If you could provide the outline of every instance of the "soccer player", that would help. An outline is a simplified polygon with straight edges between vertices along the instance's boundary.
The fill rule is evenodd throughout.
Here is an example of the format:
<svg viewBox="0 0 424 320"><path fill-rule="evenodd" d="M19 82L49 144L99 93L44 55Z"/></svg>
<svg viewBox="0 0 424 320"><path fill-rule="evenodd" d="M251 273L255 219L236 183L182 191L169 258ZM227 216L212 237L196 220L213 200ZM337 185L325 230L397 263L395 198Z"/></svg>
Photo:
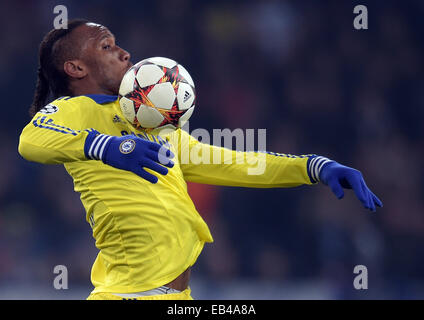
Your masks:
<svg viewBox="0 0 424 320"><path fill-rule="evenodd" d="M205 243L213 240L207 225L196 210L187 192L186 181L219 185L263 188L296 186L321 182L329 186L338 198L343 198L343 188L352 189L365 207L373 211L383 204L367 187L360 172L323 157L314 155L294 156L265 152L266 167L262 175L248 175L246 164L233 162L229 164L185 163L180 159L185 148L191 149L199 145L213 152L229 152L234 161L239 152L200 143L183 130L179 129L162 137L134 128L125 118L121 112L117 96L121 80L125 72L131 67L130 54L118 46L112 33L104 26L78 19L69 22L68 29L51 30L40 43L38 78L33 103L29 111L33 117L21 133L18 152L27 160L48 164L62 164L73 179L75 191L79 192L86 211L86 220L91 226L99 253L92 267L91 280L95 288L87 299L191 299L189 284L190 268L196 261Z"/></svg>

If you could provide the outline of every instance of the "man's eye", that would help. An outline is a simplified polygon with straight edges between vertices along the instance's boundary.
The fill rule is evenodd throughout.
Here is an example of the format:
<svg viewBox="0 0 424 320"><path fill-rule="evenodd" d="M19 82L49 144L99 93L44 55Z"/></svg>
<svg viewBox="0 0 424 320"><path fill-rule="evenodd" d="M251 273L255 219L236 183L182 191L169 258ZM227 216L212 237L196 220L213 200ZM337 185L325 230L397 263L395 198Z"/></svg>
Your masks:
<svg viewBox="0 0 424 320"><path fill-rule="evenodd" d="M109 45L104 45L103 48L105 50L109 49L112 47Z"/></svg>

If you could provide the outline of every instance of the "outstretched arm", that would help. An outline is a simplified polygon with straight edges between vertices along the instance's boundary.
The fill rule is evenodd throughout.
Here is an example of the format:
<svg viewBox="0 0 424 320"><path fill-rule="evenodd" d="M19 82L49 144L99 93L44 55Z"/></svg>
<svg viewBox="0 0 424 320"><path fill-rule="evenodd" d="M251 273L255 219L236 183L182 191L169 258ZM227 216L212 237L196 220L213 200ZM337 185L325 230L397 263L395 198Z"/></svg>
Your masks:
<svg viewBox="0 0 424 320"><path fill-rule="evenodd" d="M375 211L375 206L382 206L382 202L367 187L361 174L358 170L344 166L327 158L311 154L298 156L268 152L239 152L206 144L200 142L183 130L178 130L173 136L173 143L178 146L178 159L186 181L215 185L236 186L257 188L293 187L301 185L309 185L321 182L329 186L340 200L343 196L343 188L353 189L358 198L366 208Z"/></svg>
<svg viewBox="0 0 424 320"><path fill-rule="evenodd" d="M309 177L307 163L310 155L304 155L298 156L266 152L241 152L211 145L200 142L183 130L179 130L171 135L171 142L176 148L179 163L185 180L192 182L215 185L257 188L293 187L301 185L314 183Z"/></svg>

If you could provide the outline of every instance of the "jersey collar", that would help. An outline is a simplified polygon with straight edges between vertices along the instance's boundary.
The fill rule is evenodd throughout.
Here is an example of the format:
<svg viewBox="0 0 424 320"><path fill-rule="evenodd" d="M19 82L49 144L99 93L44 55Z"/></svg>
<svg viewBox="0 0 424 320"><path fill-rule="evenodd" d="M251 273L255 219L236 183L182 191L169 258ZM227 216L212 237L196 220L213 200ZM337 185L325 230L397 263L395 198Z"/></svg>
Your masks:
<svg viewBox="0 0 424 320"><path fill-rule="evenodd" d="M113 95L97 94L86 94L88 95L83 95L90 98L96 102L98 104L102 104L116 101L118 97L117 95Z"/></svg>

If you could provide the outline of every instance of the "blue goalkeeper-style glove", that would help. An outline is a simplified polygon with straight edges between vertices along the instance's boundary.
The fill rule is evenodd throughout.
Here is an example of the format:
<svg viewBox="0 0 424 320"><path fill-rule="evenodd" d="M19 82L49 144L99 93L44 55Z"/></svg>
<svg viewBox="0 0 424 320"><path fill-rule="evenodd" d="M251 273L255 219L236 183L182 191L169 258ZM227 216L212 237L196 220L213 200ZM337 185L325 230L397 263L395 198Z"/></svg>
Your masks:
<svg viewBox="0 0 424 320"><path fill-rule="evenodd" d="M120 137L101 134L96 131L91 131L86 139L84 149L85 154L88 159L97 160L102 160L104 163L116 168L133 172L151 183L157 183L159 178L143 169L148 168L160 174L165 175L169 172L167 168L172 168L175 164L170 160L175 155L167 148L157 143L142 139L134 135L129 135Z"/></svg>
<svg viewBox="0 0 424 320"><path fill-rule="evenodd" d="M335 161L330 160L324 157L315 157L310 160L308 169L313 180L320 181L329 186L338 199L342 199L344 196L343 188L348 189L353 189L358 199L361 201L365 208L369 209L374 212L376 211L376 206L382 207L383 205L380 199L368 188L360 171L340 164Z"/></svg>

